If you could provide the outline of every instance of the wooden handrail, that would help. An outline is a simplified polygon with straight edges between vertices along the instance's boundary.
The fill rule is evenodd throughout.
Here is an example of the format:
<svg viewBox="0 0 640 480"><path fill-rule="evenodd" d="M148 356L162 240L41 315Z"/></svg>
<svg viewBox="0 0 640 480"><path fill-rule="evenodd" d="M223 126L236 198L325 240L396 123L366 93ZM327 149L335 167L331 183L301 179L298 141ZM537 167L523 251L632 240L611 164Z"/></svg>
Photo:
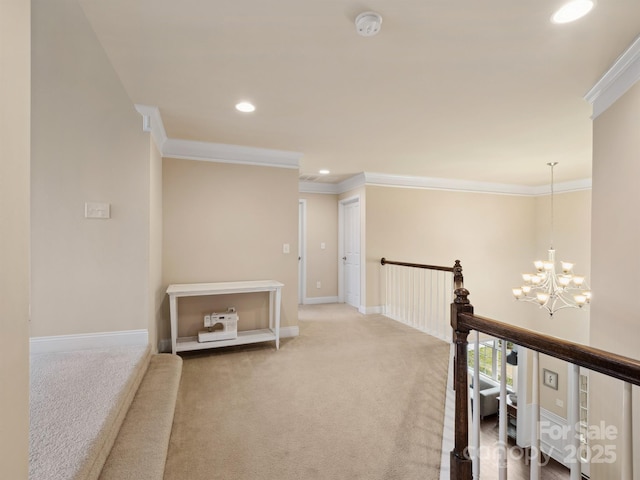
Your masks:
<svg viewBox="0 0 640 480"><path fill-rule="evenodd" d="M539 352L626 382L640 386L640 361L599 349L568 341L484 317L465 313L461 313L458 317L458 328L465 330L475 330L516 344Z"/></svg>
<svg viewBox="0 0 640 480"><path fill-rule="evenodd" d="M383 256L380 261L381 265L389 265L404 266L413 268L417 268L440 271L451 272L454 274L454 289L463 288L463 281L462 268L459 260L455 260L454 266L452 267L438 266L414 263L395 261L388 260Z"/></svg>
<svg viewBox="0 0 640 480"><path fill-rule="evenodd" d="M454 271L454 267L437 266L413 263L395 261L387 260L384 256L381 260L381 265L394 265L426 269L442 271L452 272ZM455 261L459 263L459 259Z"/></svg>

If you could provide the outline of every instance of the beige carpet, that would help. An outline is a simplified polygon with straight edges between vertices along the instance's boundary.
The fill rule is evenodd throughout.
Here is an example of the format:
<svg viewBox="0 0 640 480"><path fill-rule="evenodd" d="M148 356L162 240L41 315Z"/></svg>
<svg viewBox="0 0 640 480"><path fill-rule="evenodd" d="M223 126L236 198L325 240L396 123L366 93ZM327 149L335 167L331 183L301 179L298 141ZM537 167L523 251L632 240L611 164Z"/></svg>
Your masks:
<svg viewBox="0 0 640 480"><path fill-rule="evenodd" d="M379 315L362 316L346 305L319 305L300 307L300 337L282 340L280 352L269 344L208 351L184 356L183 371L165 473L165 480L257 479L282 480L319 479L403 479L435 480L439 478L445 394L450 345Z"/></svg>
<svg viewBox="0 0 640 480"><path fill-rule="evenodd" d="M30 425L29 480L61 480L96 479L113 444L130 405L150 362L150 350L148 346L126 346L65 352L32 354L30 358Z"/></svg>

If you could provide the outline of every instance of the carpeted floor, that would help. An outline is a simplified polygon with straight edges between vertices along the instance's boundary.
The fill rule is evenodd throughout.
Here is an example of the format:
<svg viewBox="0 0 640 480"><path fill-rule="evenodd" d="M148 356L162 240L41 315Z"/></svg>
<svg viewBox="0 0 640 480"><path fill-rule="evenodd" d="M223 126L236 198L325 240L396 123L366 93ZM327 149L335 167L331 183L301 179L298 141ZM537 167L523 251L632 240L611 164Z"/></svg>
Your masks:
<svg viewBox="0 0 640 480"><path fill-rule="evenodd" d="M282 340L280 352L270 344L208 351L184 355L183 371L165 473L165 480L237 480L362 479L435 480L439 479L445 394L449 356L449 344L378 315L363 316L350 306L332 304L300 307L300 337Z"/></svg>
<svg viewBox="0 0 640 480"><path fill-rule="evenodd" d="M54 353L32 354L30 360L30 425L29 480L46 480L96 478L109 452L124 417L149 363L150 351L149 346L132 346Z"/></svg>

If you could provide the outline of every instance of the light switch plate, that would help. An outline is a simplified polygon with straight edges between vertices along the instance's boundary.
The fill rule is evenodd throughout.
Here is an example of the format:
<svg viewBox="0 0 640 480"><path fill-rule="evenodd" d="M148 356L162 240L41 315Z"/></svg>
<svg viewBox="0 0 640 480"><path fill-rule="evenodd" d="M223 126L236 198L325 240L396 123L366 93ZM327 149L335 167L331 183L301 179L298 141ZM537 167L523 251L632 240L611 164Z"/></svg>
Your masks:
<svg viewBox="0 0 640 480"><path fill-rule="evenodd" d="M92 202L85 202L85 218L100 219L110 219L110 203Z"/></svg>

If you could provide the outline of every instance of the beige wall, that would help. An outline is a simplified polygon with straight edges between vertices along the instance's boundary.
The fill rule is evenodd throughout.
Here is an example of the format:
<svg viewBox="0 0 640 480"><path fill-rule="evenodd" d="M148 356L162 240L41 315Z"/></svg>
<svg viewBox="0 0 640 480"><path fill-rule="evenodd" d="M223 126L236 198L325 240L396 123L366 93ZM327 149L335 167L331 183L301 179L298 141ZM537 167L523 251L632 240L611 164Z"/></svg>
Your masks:
<svg viewBox="0 0 640 480"><path fill-rule="evenodd" d="M510 293L512 288L520 283L519 271L527 269L534 254L535 222L535 203L533 198L528 197L372 186L368 186L366 194L367 280L367 306L382 305L381 290L382 275L381 256L393 260L448 266L453 266L455 260L460 258L464 271L465 285L469 290L476 313L526 326L533 310L515 302Z"/></svg>
<svg viewBox="0 0 640 480"><path fill-rule="evenodd" d="M338 196L331 194L300 194L300 199L305 200L306 210L306 293L306 298L331 297L338 297ZM317 288L317 281L321 282L321 288ZM320 247L323 242L326 248Z"/></svg>
<svg viewBox="0 0 640 480"><path fill-rule="evenodd" d="M155 144L150 137L150 187L149 250L149 309L148 320L149 342L154 350L158 347L158 333L162 326L162 306L165 295L165 290L162 283L162 166L162 157Z"/></svg>
<svg viewBox="0 0 640 480"><path fill-rule="evenodd" d="M29 216L30 94L30 2L23 0L9 0L0 3L0 222L0 324L0 337L2 341L0 356L0 476L9 479L26 479L28 475L29 387L28 332L29 282Z"/></svg>
<svg viewBox="0 0 640 480"><path fill-rule="evenodd" d="M163 166L163 284L209 282L272 279L283 282L281 325L286 326L297 326L298 174L298 170L184 160L164 158ZM236 306L240 318L238 329L266 328L268 294L247 295L191 298L180 301L180 336L193 335L202 327L202 315L209 311L219 311L229 306ZM169 338L168 310L165 302L165 324L162 338ZM290 244L290 254L283 254L284 243Z"/></svg>
<svg viewBox="0 0 640 480"><path fill-rule="evenodd" d="M640 331L636 292L640 289L640 277L637 272L640 265L640 224L637 220L637 208L640 203L640 189L637 184L640 177L640 148L639 135L640 113L640 81L594 121L592 268L593 275L592 286L594 293L590 326L590 339L593 346L639 359L638 342ZM605 379L598 375L592 375L591 388L591 421L597 423L601 420L620 429L621 396L622 388L620 382ZM620 478L620 462L613 464L602 464L592 465L592 478ZM638 404L639 392L634 386L635 405L634 412L636 421L634 427L635 439L640 438L640 409ZM640 478L640 441L635 441L635 479ZM620 453L620 443L616 442L617 452Z"/></svg>
<svg viewBox="0 0 640 480"><path fill-rule="evenodd" d="M32 95L32 306L31 336L42 336L140 329L148 328L149 288L149 138L141 129L141 121L81 9L75 0L35 0L33 4ZM84 205L88 200L111 203L111 220L84 219Z"/></svg>
<svg viewBox="0 0 640 480"><path fill-rule="evenodd" d="M539 365L540 375L539 380L540 406L545 409L567 420L568 411L567 408L568 383L567 379L568 375L568 370L567 363L552 357L544 355L540 355L539 360ZM558 374L558 390L554 389L548 386L543 384L543 377L544 369L547 369ZM558 405L557 400L561 401L563 405Z"/></svg>

